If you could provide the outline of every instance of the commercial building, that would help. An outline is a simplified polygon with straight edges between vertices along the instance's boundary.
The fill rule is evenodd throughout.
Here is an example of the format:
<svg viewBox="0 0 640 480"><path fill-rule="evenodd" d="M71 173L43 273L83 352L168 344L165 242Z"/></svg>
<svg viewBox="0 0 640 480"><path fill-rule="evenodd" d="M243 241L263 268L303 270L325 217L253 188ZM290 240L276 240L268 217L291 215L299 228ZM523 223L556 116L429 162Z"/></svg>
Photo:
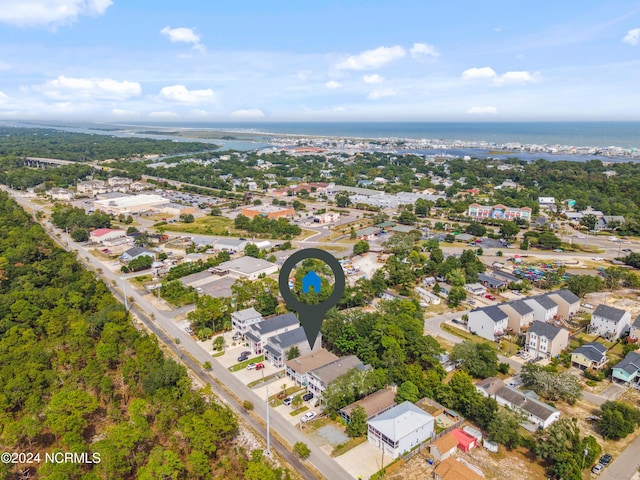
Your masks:
<svg viewBox="0 0 640 480"><path fill-rule="evenodd" d="M118 229L100 228L91 232L89 237L91 242L96 243L107 246L108 246L114 243L112 242L121 243L122 239L126 239L126 231Z"/></svg>
<svg viewBox="0 0 640 480"><path fill-rule="evenodd" d="M277 272L278 268L278 265L267 261L251 257L245 256L222 263L215 267L213 273L220 274L229 274L239 278L243 277L251 280L255 280L261 275L270 275Z"/></svg>
<svg viewBox="0 0 640 480"><path fill-rule="evenodd" d="M215 242L212 247L214 250L221 251L238 252L243 251L248 243L246 240L242 240L235 238L224 238L216 241Z"/></svg>
<svg viewBox="0 0 640 480"><path fill-rule="evenodd" d="M159 195L153 194L143 194L139 195L130 195L112 199L102 200L98 200L94 202L96 208L104 212L116 215L125 214L131 214L144 212L169 203L167 199Z"/></svg>
<svg viewBox="0 0 640 480"><path fill-rule="evenodd" d="M258 216L262 216L271 219L275 219L283 217L293 217L295 213L294 207L282 207L274 205L258 205L256 206L248 206L242 208L242 215L251 218Z"/></svg>
<svg viewBox="0 0 640 480"><path fill-rule="evenodd" d="M368 441L394 459L433 437L435 420L433 416L408 401L406 401L368 421Z"/></svg>
<svg viewBox="0 0 640 480"><path fill-rule="evenodd" d="M514 208L499 204L491 206L487 206L474 203L469 206L467 215L476 220L479 220L487 218L494 219L511 220L512 221L518 218L530 222L531 220L532 209L530 207Z"/></svg>

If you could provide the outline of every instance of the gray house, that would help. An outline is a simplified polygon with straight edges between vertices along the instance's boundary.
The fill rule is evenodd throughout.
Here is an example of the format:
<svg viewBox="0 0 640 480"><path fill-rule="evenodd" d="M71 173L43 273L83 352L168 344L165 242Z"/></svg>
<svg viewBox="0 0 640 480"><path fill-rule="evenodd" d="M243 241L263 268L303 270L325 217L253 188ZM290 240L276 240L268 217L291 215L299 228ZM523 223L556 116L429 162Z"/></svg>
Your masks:
<svg viewBox="0 0 640 480"><path fill-rule="evenodd" d="M155 260L156 255L153 251L140 247L135 246L127 250L122 254L120 258L125 262L130 262L130 261L143 256L148 256Z"/></svg>
<svg viewBox="0 0 640 480"><path fill-rule="evenodd" d="M262 322L264 319L262 315L252 307L245 309L231 313L232 327L235 336L236 332L242 335L246 332L249 326L258 323Z"/></svg>
<svg viewBox="0 0 640 480"><path fill-rule="evenodd" d="M300 354L305 354L312 351L302 326L295 329L269 337L264 348L264 353L265 361L267 361L277 368L283 367L287 358L287 354L292 348L297 347ZM321 349L321 335L319 332L314 345L315 350Z"/></svg>
<svg viewBox="0 0 640 480"><path fill-rule="evenodd" d="M248 343L252 353L257 355L262 353L268 339L273 336L298 328L300 323L298 319L292 312L286 314L276 316L248 326L244 336L246 342Z"/></svg>

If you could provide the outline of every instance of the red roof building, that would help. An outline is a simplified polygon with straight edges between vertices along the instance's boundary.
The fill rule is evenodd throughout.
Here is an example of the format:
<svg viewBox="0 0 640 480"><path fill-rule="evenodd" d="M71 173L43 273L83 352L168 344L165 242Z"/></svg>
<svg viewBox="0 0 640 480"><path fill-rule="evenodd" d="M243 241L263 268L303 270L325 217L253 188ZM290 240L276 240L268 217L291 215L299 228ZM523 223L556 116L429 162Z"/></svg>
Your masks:
<svg viewBox="0 0 640 480"><path fill-rule="evenodd" d="M458 428L451 430L451 434L455 437L458 442L458 446L462 451L467 452L472 448L476 447L477 443L477 439Z"/></svg>

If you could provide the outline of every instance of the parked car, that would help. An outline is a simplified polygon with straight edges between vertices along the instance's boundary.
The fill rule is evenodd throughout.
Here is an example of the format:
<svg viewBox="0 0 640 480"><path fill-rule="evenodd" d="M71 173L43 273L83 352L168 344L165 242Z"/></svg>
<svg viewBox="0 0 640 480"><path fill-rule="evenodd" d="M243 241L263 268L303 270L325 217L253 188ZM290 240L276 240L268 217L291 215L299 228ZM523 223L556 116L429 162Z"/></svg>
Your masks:
<svg viewBox="0 0 640 480"><path fill-rule="evenodd" d="M485 298L489 299L490 300L496 300L496 297L490 294L485 294Z"/></svg>
<svg viewBox="0 0 640 480"><path fill-rule="evenodd" d="M311 412L305 413L301 418L301 422L305 423L312 420L316 417L316 413L312 411Z"/></svg>
<svg viewBox="0 0 640 480"><path fill-rule="evenodd" d="M244 361L248 360L248 356L240 355L237 359L238 362L244 362Z"/></svg>
<svg viewBox="0 0 640 480"><path fill-rule="evenodd" d="M240 353L240 356L247 356L247 357L251 355L251 352L249 351L244 351Z"/></svg>
<svg viewBox="0 0 640 480"><path fill-rule="evenodd" d="M302 396L302 400L304 401L308 401L314 398L314 394L309 392L310 393L307 393Z"/></svg>
<svg viewBox="0 0 640 480"><path fill-rule="evenodd" d="M604 468L605 467L601 464L599 463L595 465L594 466L591 471L592 471L593 474L598 475L601 473Z"/></svg>
<svg viewBox="0 0 640 480"><path fill-rule="evenodd" d="M600 257L592 257L592 260L597 261L601 261L604 259Z"/></svg>
<svg viewBox="0 0 640 480"><path fill-rule="evenodd" d="M466 302L470 305L476 305L476 304L475 300L474 300L471 299Z"/></svg>
<svg viewBox="0 0 640 480"><path fill-rule="evenodd" d="M247 365L246 369L249 370L253 370L257 368L257 364L255 363L251 363Z"/></svg>
<svg viewBox="0 0 640 480"><path fill-rule="evenodd" d="M294 397L293 396L289 396L283 400L283 404L286 405L291 405L292 401Z"/></svg>
<svg viewBox="0 0 640 480"><path fill-rule="evenodd" d="M185 327L185 331L189 334L193 334L193 331L191 327L190 326L186 326L188 327Z"/></svg>
<svg viewBox="0 0 640 480"><path fill-rule="evenodd" d="M630 253L632 250L628 248L624 248L626 249L623 249L620 251Z"/></svg>
<svg viewBox="0 0 640 480"><path fill-rule="evenodd" d="M255 369L257 370L261 370L261 369L265 368L265 366L261 361L260 363L256 363Z"/></svg>
<svg viewBox="0 0 640 480"><path fill-rule="evenodd" d="M602 455L602 456L599 461L599 463L606 467L612 460L612 455L607 453L607 454Z"/></svg>

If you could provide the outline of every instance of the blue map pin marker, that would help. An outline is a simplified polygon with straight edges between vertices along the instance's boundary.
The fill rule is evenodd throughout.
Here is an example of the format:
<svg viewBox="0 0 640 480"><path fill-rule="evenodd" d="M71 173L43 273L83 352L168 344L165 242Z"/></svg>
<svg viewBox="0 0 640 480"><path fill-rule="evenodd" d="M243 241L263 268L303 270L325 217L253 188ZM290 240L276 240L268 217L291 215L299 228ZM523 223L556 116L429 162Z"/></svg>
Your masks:
<svg viewBox="0 0 640 480"><path fill-rule="evenodd" d="M345 289L345 277L342 267L335 257L326 251L315 248L308 248L293 253L283 264L279 274L279 286L280 292L287 305L298 313L298 317L301 323L310 346L313 349L324 318L329 309L338 303ZM291 270L300 262L306 259L317 259L322 261L330 267L334 276L333 291L329 297L321 303L313 305L302 302L291 292L288 281ZM320 290L320 280L315 272L309 272L305 277L303 284L303 291L310 292L309 287L312 287L317 294Z"/></svg>

